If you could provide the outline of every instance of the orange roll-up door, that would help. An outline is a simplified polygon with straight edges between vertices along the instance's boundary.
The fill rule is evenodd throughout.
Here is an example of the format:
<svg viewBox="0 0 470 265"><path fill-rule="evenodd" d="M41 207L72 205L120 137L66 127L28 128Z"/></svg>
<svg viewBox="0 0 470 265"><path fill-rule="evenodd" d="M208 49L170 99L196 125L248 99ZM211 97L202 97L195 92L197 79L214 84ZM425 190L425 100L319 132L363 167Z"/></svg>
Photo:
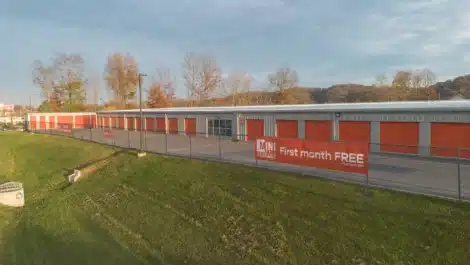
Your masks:
<svg viewBox="0 0 470 265"><path fill-rule="evenodd" d="M370 122L358 121L340 121L339 126L339 137L340 141L349 142L366 143L370 143Z"/></svg>
<svg viewBox="0 0 470 265"><path fill-rule="evenodd" d="M155 119L153 118L145 118L145 123L146 123L145 125L146 131L155 131L155 125L154 123Z"/></svg>
<svg viewBox="0 0 470 265"><path fill-rule="evenodd" d="M188 135L196 135L196 119L194 118L186 118L185 121L185 133Z"/></svg>
<svg viewBox="0 0 470 265"><path fill-rule="evenodd" d="M73 121L73 117L71 116L58 116L58 124L61 125L66 125L70 126L71 129L72 127ZM61 127L59 126L59 128L63 128Z"/></svg>
<svg viewBox="0 0 470 265"><path fill-rule="evenodd" d="M46 129L46 117L44 116L40 116L40 129Z"/></svg>
<svg viewBox="0 0 470 265"><path fill-rule="evenodd" d="M276 123L277 137L282 138L298 138L298 121L296 120L277 120Z"/></svg>
<svg viewBox="0 0 470 265"><path fill-rule="evenodd" d="M47 128L51 129L55 129L56 127L56 121L57 117L55 116L49 116L48 126L50 126Z"/></svg>
<svg viewBox="0 0 470 265"><path fill-rule="evenodd" d="M142 126L141 119L140 117L136 117L136 127L137 131L140 131Z"/></svg>
<svg viewBox="0 0 470 265"><path fill-rule="evenodd" d="M30 116L30 129L33 130L37 129L37 125L36 116Z"/></svg>
<svg viewBox="0 0 470 265"><path fill-rule="evenodd" d="M318 120L306 120L305 123L305 139L308 140L318 141L325 142L329 142L331 139L331 121L327 120L322 121Z"/></svg>
<svg viewBox="0 0 470 265"><path fill-rule="evenodd" d="M83 115L75 115L75 127L73 128L84 128L84 119Z"/></svg>
<svg viewBox="0 0 470 265"><path fill-rule="evenodd" d="M127 129L130 130L134 130L134 117L127 117Z"/></svg>
<svg viewBox="0 0 470 265"><path fill-rule="evenodd" d="M248 119L246 122L246 126L248 127L246 129L247 133L247 137L246 135L247 140L255 140L260 137L263 137L264 135L264 120Z"/></svg>
<svg viewBox="0 0 470 265"><path fill-rule="evenodd" d="M458 148L460 148L460 157L465 158L470 158L470 124L466 123L431 123L431 154L435 156L454 157L458 156Z"/></svg>
<svg viewBox="0 0 470 265"><path fill-rule="evenodd" d="M178 132L178 119L176 118L170 118L168 119L169 125L169 133L172 134L177 134Z"/></svg>
<svg viewBox="0 0 470 265"><path fill-rule="evenodd" d="M418 153L419 137L419 124L416 122L380 122L380 151L385 152L408 153Z"/></svg>
<svg viewBox="0 0 470 265"><path fill-rule="evenodd" d="M118 117L118 128L120 129L124 129L125 127L125 121L124 117Z"/></svg>
<svg viewBox="0 0 470 265"><path fill-rule="evenodd" d="M156 131L158 132L162 132L162 133L166 132L166 129L165 118L157 118L156 121Z"/></svg>

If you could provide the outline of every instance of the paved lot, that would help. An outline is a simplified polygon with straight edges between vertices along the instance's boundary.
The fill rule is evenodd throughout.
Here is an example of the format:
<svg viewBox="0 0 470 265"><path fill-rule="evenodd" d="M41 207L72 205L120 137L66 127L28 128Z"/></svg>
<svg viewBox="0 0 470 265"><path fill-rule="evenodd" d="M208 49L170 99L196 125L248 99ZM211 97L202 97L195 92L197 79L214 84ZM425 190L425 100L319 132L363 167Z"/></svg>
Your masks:
<svg viewBox="0 0 470 265"><path fill-rule="evenodd" d="M470 162L450 159L443 159L372 153L369 157L369 176L365 176L312 168L295 166L263 161L255 161L253 144L244 142L234 142L229 139L220 139L216 137L212 137L173 135L156 134L146 132L144 136L143 146L145 151L166 154L211 159L258 166L279 170L294 171L307 175L312 175L339 180L371 185L417 193L454 198L458 198L458 172L460 171L461 194L464 199L470 200ZM82 130L75 130L68 135L73 137L122 147L138 149L140 145L140 133L117 130L112 130L112 136L104 136L102 129ZM49 133L61 134L65 133L55 131Z"/></svg>

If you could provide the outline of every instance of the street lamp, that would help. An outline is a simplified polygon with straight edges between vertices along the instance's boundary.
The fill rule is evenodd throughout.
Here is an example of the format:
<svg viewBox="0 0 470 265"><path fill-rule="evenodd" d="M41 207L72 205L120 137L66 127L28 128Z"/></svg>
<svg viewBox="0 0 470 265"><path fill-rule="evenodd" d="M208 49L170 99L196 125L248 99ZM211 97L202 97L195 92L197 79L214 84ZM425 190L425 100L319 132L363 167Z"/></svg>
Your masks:
<svg viewBox="0 0 470 265"><path fill-rule="evenodd" d="M143 123L144 125L143 120L142 101L142 77L147 76L146 74L141 73L140 72L138 76L139 92L139 101L140 119L140 150L138 154L138 157L142 157L146 155L144 151L143 150Z"/></svg>

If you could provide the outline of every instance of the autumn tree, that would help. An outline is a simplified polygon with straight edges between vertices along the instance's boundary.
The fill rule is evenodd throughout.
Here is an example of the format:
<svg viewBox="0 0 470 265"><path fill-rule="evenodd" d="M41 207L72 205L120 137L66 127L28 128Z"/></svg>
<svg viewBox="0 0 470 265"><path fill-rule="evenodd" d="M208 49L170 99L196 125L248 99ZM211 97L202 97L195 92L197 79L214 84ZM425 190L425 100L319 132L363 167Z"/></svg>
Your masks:
<svg viewBox="0 0 470 265"><path fill-rule="evenodd" d="M394 78L393 85L392 94L395 100L418 100L433 99L436 92L431 86L435 82L436 78L435 74L429 69L425 68L425 69L408 70L402 71L398 71Z"/></svg>
<svg viewBox="0 0 470 265"><path fill-rule="evenodd" d="M86 99L85 90L86 78L84 74L84 59L78 54L60 54L53 58L51 65L46 65L40 61L36 61L34 64L33 75L33 83L39 86L42 90L42 94L46 100L45 105L54 110L59 110L65 106L68 111L80 110Z"/></svg>
<svg viewBox="0 0 470 265"><path fill-rule="evenodd" d="M136 95L136 91L139 83L139 72L137 63L135 59L129 54L115 53L109 56L108 55L107 64L105 70L105 78L108 87L114 99L122 105L127 105L130 100L134 99Z"/></svg>
<svg viewBox="0 0 470 265"><path fill-rule="evenodd" d="M206 55L199 55L192 53L190 53L185 56L183 66L183 74L184 84L187 90L189 103L190 107L195 99L199 104L202 101L207 100L212 93L214 93L220 84L221 80L221 72L215 57Z"/></svg>
<svg viewBox="0 0 470 265"><path fill-rule="evenodd" d="M162 108L169 107L171 106L167 95L164 90L164 88L160 86L161 85L157 83L153 83L150 88L148 92L148 95L147 106L151 108Z"/></svg>
<svg viewBox="0 0 470 265"><path fill-rule="evenodd" d="M393 79L391 88L390 89L390 98L394 100L401 100L399 101L406 100L410 96L412 89L412 82L413 72L410 70L399 70L401 71L397 71Z"/></svg>
<svg viewBox="0 0 470 265"><path fill-rule="evenodd" d="M171 76L169 69L158 69L157 74L148 92L148 96L147 105L152 108L163 108L171 106L171 102L174 98L175 93L174 84L174 77Z"/></svg>
<svg viewBox="0 0 470 265"><path fill-rule="evenodd" d="M230 72L223 80L221 86L221 93L222 95L230 98L231 104L232 106L245 105L251 105L251 87L252 77L244 73L236 72Z"/></svg>
<svg viewBox="0 0 470 265"><path fill-rule="evenodd" d="M286 67L277 70L275 73L268 75L268 82L270 87L274 90L276 95L274 101L275 104L291 104L295 103L295 99L290 95L288 90L293 88L297 86L298 82L298 76L296 71Z"/></svg>

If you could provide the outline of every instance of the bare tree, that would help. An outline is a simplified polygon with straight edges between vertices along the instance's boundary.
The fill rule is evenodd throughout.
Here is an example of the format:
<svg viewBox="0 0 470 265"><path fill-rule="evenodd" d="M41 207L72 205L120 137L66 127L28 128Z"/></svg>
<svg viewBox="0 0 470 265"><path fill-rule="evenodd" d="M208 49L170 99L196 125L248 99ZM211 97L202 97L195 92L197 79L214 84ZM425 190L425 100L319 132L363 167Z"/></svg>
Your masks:
<svg viewBox="0 0 470 265"><path fill-rule="evenodd" d="M278 69L275 73L269 75L268 78L269 86L275 90L276 96L275 103L280 104L287 104L294 103L287 90L296 87L298 83L298 76L296 71L286 67Z"/></svg>
<svg viewBox="0 0 470 265"><path fill-rule="evenodd" d="M156 80L154 83L156 83L166 95L168 99L169 103L170 102L174 99L175 95L175 82L175 77L171 75L170 69L166 68L161 68L163 69L157 69L157 73Z"/></svg>
<svg viewBox="0 0 470 265"><path fill-rule="evenodd" d="M427 68L426 68L421 71L423 78L423 86L426 88L430 87L432 85L437 81L437 77L435 73L429 69Z"/></svg>
<svg viewBox="0 0 470 265"><path fill-rule="evenodd" d="M417 92L418 90L418 89L422 87L423 81L423 71L419 70L414 70L413 72L412 70L411 80L411 84L412 88L416 89Z"/></svg>
<svg viewBox="0 0 470 265"><path fill-rule="evenodd" d="M298 82L298 76L296 71L286 67L277 70L276 73L270 74L268 77L268 81L270 86L272 86L275 90L280 91L286 90L297 86Z"/></svg>
<svg viewBox="0 0 470 265"><path fill-rule="evenodd" d="M422 88L424 76L423 75L423 71L419 70L414 70L413 72L412 70L411 82L411 86L415 91L415 96L419 96L420 95L420 91Z"/></svg>
<svg viewBox="0 0 470 265"><path fill-rule="evenodd" d="M47 66L40 61L36 61L33 71L33 83L37 85L41 88L43 96L46 98L46 101L58 107L65 105L69 105L69 110L71 110L72 105L83 105L85 98L85 88L86 78L84 72L84 61L81 55L77 54L67 54L60 54L53 58L51 65Z"/></svg>
<svg viewBox="0 0 470 265"><path fill-rule="evenodd" d="M44 63L38 60L33 63L33 71L32 73L33 83L41 88L41 93L44 98L49 101L54 89L55 89L56 78L54 69L52 65L50 66L44 65Z"/></svg>
<svg viewBox="0 0 470 265"><path fill-rule="evenodd" d="M99 77L98 77L94 75L88 79L87 88L91 103L94 107L95 111L100 102L100 93L101 91L100 86Z"/></svg>
<svg viewBox="0 0 470 265"><path fill-rule="evenodd" d="M376 85L380 87L382 87L387 83L388 79L388 76L387 78L386 74L378 74L375 79L376 79Z"/></svg>
<svg viewBox="0 0 470 265"><path fill-rule="evenodd" d="M122 104L126 105L128 102L128 100L135 98L138 85L139 81L139 73L138 66L136 60L129 54L125 54L115 53L107 57L108 59L107 64L105 70L105 79L110 90L115 99L119 101Z"/></svg>
<svg viewBox="0 0 470 265"><path fill-rule="evenodd" d="M215 92L219 85L221 80L221 73L215 57L206 55L198 55L190 53L185 56L183 66L183 73L184 83L187 90L190 104L191 106L193 100L197 100L198 103L209 98L212 93Z"/></svg>
<svg viewBox="0 0 470 265"><path fill-rule="evenodd" d="M77 54L62 54L57 56L54 63L57 73L59 86L61 87L63 95L64 95L66 104L70 106L78 104L80 105L84 103L86 99L85 85L87 81L84 72L84 61L81 55Z"/></svg>
<svg viewBox="0 0 470 265"><path fill-rule="evenodd" d="M251 87L252 77L244 73L236 72L232 72L227 75L223 80L221 87L223 95L231 98L232 106L243 105L249 105L251 102L251 92L250 94Z"/></svg>

